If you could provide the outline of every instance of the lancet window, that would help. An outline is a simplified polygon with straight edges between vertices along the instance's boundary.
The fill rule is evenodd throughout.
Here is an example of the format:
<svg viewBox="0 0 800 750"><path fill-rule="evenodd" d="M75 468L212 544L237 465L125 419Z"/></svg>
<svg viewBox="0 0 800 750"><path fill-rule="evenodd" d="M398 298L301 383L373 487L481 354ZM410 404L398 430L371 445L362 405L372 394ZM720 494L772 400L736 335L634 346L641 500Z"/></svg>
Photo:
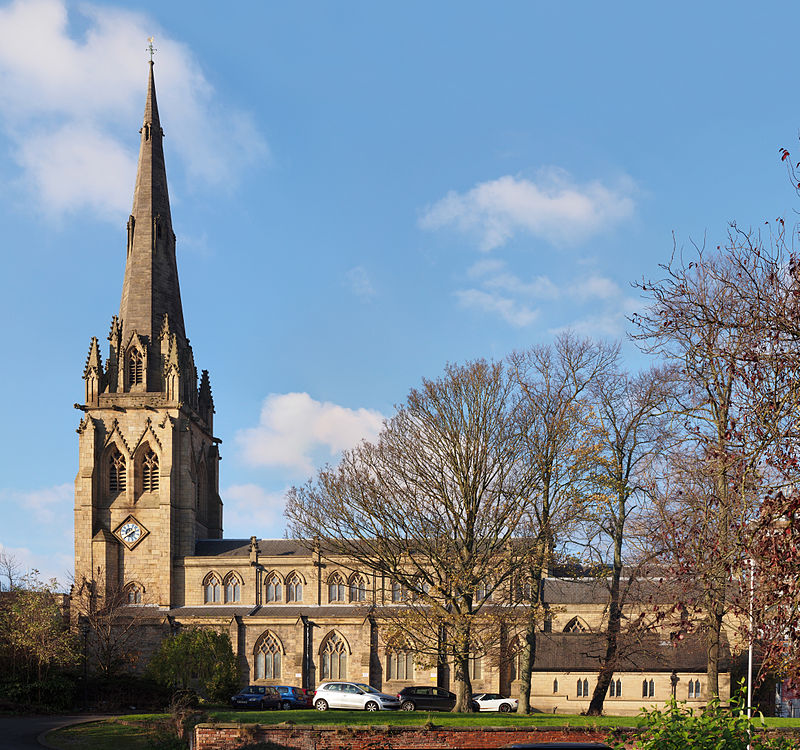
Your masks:
<svg viewBox="0 0 800 750"><path fill-rule="evenodd" d="M366 600L366 583L364 577L360 574L354 574L350 580L350 602L362 602Z"/></svg>
<svg viewBox="0 0 800 750"><path fill-rule="evenodd" d="M224 585L225 597L225 603L237 603L241 601L241 582L237 575L233 573L229 573L226 577Z"/></svg>
<svg viewBox="0 0 800 750"><path fill-rule="evenodd" d="M129 385L137 385L143 383L144 375L144 359L142 354L139 350L134 348L129 352L128 359L128 379Z"/></svg>
<svg viewBox="0 0 800 750"><path fill-rule="evenodd" d="M109 488L110 492L124 492L126 488L126 464L125 457L117 450L113 450L109 456Z"/></svg>
<svg viewBox="0 0 800 750"><path fill-rule="evenodd" d="M266 602L279 602L283 601L282 583L280 578L275 572L268 575L266 582Z"/></svg>
<svg viewBox="0 0 800 750"><path fill-rule="evenodd" d="M156 492L159 488L159 460L157 455L153 450L148 450L144 455L142 461L142 492Z"/></svg>
<svg viewBox="0 0 800 750"><path fill-rule="evenodd" d="M286 579L285 583L286 591L286 602L301 602L303 599L303 585L302 580L297 573L291 573Z"/></svg>
<svg viewBox="0 0 800 750"><path fill-rule="evenodd" d="M216 574L210 574L206 579L204 583L204 597L205 603L219 603L221 599L221 586L219 578Z"/></svg>
<svg viewBox="0 0 800 750"><path fill-rule="evenodd" d="M321 671L321 679L346 679L347 675L347 648L344 639L335 633L331 633L325 641L320 651Z"/></svg>
<svg viewBox="0 0 800 750"><path fill-rule="evenodd" d="M346 588L345 583L341 576L337 573L334 573L329 579L328 585L329 589L329 602L345 602Z"/></svg>
<svg viewBox="0 0 800 750"><path fill-rule="evenodd" d="M262 635L256 646L255 651L255 679L259 680L270 679L277 679L281 678L282 649L279 641L275 635L268 631Z"/></svg>

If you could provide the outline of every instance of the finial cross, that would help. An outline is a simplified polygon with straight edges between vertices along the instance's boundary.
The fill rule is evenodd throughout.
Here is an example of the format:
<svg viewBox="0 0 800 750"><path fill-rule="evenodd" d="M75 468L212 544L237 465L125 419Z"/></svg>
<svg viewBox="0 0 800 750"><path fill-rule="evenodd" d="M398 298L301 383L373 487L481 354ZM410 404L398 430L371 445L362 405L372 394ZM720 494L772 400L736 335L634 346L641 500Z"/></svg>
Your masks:
<svg viewBox="0 0 800 750"><path fill-rule="evenodd" d="M148 37L148 42L149 42L147 51L149 51L150 57L150 61L153 62L153 58L154 54L157 50L153 45L154 37L150 36L152 37Z"/></svg>

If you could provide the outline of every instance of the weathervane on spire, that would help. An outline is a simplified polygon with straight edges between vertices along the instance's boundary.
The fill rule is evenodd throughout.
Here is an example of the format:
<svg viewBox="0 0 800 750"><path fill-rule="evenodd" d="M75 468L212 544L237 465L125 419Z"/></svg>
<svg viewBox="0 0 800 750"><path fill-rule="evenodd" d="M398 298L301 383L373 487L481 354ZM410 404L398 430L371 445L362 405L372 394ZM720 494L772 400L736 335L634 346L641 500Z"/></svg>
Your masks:
<svg viewBox="0 0 800 750"><path fill-rule="evenodd" d="M148 42L149 42L147 51L149 51L150 57L150 61L152 64L153 60L154 52L158 50L153 46L154 37L150 36L152 37L148 37Z"/></svg>

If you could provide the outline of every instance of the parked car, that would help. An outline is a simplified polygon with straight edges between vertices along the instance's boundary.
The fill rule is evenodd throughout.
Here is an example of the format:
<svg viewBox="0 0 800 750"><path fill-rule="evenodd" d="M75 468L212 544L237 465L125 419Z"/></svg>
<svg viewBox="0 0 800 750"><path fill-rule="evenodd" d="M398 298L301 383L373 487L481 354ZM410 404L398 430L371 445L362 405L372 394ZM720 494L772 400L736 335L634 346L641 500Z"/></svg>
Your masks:
<svg viewBox="0 0 800 750"><path fill-rule="evenodd" d="M274 686L256 685L249 685L237 694L231 697L231 703L233 707L255 708L263 710L270 709L278 709L281 704L281 698L279 693Z"/></svg>
<svg viewBox="0 0 800 750"><path fill-rule="evenodd" d="M385 694L366 684L346 682L325 682L318 687L314 696L314 707L321 712L330 708L353 709L361 709L369 711L386 710L396 710L400 708L400 701L396 696Z"/></svg>
<svg viewBox="0 0 800 750"><path fill-rule="evenodd" d="M441 688L428 686L410 686L402 689L397 696L401 703L401 708L406 711L423 710L435 710L450 711L454 707L456 700L455 694Z"/></svg>
<svg viewBox="0 0 800 750"><path fill-rule="evenodd" d="M275 687L280 696L280 708L285 710L290 709L307 709L312 707L312 703L311 696L302 688L278 685Z"/></svg>
<svg viewBox="0 0 800 750"><path fill-rule="evenodd" d="M506 713L516 711L518 707L518 699L507 698L495 693L478 693L472 695L472 700L473 710L478 711L498 711Z"/></svg>

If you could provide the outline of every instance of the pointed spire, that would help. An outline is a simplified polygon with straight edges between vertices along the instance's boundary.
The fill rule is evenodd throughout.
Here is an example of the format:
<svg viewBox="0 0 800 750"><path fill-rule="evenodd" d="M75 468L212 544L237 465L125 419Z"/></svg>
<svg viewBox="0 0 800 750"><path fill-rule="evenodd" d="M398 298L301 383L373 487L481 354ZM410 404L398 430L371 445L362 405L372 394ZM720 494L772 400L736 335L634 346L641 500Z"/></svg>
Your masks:
<svg viewBox="0 0 800 750"><path fill-rule="evenodd" d="M185 334L175 252L175 238L172 227L163 145L163 133L160 123L154 78L154 65L150 60L147 92L141 136L139 157L132 212L128 224L128 243L126 268L119 316L122 329L122 346L126 346L134 330L151 342L158 338L165 314L169 316L170 325L183 345Z"/></svg>

